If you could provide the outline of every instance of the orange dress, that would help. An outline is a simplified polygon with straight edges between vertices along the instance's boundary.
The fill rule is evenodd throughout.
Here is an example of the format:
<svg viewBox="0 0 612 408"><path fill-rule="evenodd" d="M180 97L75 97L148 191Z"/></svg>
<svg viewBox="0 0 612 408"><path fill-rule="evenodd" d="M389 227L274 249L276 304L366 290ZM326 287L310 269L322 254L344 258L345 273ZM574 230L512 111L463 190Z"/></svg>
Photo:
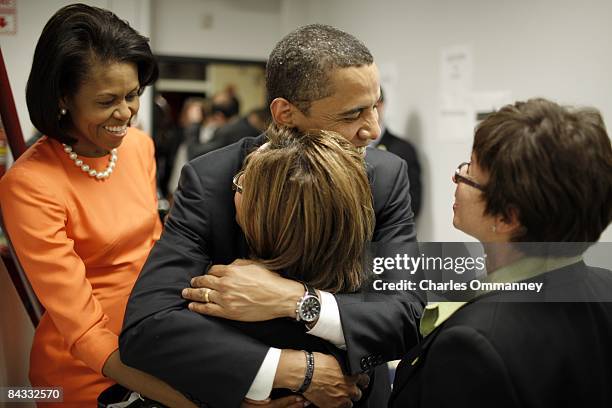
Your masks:
<svg viewBox="0 0 612 408"><path fill-rule="evenodd" d="M56 140L44 137L23 154L0 181L0 202L6 227L20 261L36 293L46 310L35 333L30 359L30 379L33 386L63 386L64 403L57 406L95 407L97 395L114 382L100 374L109 355L118 349L118 339L129 294L151 248L162 232L157 211L154 152L152 139L131 127L118 150L117 164L111 176L103 181L92 178L75 165ZM109 156L81 159L99 171L107 167ZM44 407L54 406L45 402Z"/></svg>

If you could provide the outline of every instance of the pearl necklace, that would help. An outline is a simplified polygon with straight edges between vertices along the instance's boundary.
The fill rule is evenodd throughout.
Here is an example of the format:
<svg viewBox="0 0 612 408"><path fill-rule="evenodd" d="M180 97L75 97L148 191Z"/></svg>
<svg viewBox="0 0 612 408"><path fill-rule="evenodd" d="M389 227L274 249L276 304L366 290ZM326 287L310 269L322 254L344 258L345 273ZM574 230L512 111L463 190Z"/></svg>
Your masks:
<svg viewBox="0 0 612 408"><path fill-rule="evenodd" d="M64 144L62 144L66 153L74 162L76 166L81 168L81 170L89 175L89 176L100 180L109 178L113 171L116 165L117 161L117 148L111 149L109 163L107 167L104 171L98 171L94 169L90 168L90 166L84 163L73 150L71 146Z"/></svg>

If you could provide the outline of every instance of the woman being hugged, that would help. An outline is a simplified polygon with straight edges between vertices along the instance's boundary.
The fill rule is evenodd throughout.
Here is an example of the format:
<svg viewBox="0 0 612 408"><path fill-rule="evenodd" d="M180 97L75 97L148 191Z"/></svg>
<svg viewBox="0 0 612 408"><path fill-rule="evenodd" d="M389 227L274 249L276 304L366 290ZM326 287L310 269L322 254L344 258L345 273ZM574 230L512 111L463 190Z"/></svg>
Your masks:
<svg viewBox="0 0 612 408"><path fill-rule="evenodd" d="M272 127L268 132L269 141L246 158L243 169L235 178L235 203L237 218L250 249L252 259L275 271L281 271L285 276L305 282L318 289L333 293L358 291L367 279L364 267L364 258L367 245L373 236L374 213L363 152L333 131L311 130L303 133L294 129Z"/></svg>
<svg viewBox="0 0 612 408"><path fill-rule="evenodd" d="M304 339L304 322L309 330L315 326L321 306L326 304L329 311L335 303L332 294L357 292L366 285L368 278L367 271L364 267L367 247L372 238L374 226L374 211L363 152L335 132L319 130L301 131L273 126L267 132L268 142L246 157L242 170L237 173L233 181L236 219L243 232L252 260L271 270L303 283L306 295L296 304L296 317L300 322L289 319L244 324L236 322L237 327L271 347L279 350L279 362L272 385L272 400L286 395L288 390L302 395L317 406L331 406L332 401L324 398L319 382L335 381L338 394L336 405L342 398L341 393L346 392L358 401L362 393L350 379L333 377L323 367L338 367L338 363L326 347L327 343L314 336ZM205 296L209 303L205 306L217 309L223 301L223 292L208 289ZM337 345L344 342L342 330L333 330L337 335L331 336ZM368 377L360 376L361 386ZM243 315L234 319L248 321ZM291 364L301 368L292 371ZM278 399L271 403L279 403L286 400ZM254 401L247 399L245 407ZM307 364L312 370L308 375Z"/></svg>
<svg viewBox="0 0 612 408"><path fill-rule="evenodd" d="M93 406L100 392L115 381L171 405L189 402L166 385L122 364L119 359L117 339L129 293L152 245L159 238L161 227L156 208L155 166L152 140L129 124L138 111L141 91L157 79L158 69L146 39L110 11L78 4L61 8L47 23L38 41L26 90L26 98L31 121L44 136L20 157L0 182L1 205L4 220L19 259L36 293L46 310L36 330L30 358L30 379L33 386L62 386L64 406Z"/></svg>

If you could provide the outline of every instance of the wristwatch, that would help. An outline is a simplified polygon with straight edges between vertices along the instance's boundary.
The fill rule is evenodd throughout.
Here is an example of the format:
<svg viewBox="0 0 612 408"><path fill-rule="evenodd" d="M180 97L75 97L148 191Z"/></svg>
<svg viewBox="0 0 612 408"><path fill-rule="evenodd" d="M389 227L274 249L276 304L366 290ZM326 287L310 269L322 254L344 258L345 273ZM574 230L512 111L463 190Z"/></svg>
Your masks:
<svg viewBox="0 0 612 408"><path fill-rule="evenodd" d="M305 283L301 283L304 285L305 293L303 297L298 300L296 307L296 321L302 321L306 323L310 323L315 322L318 318L320 314L321 310L321 302L319 298L315 289L311 286Z"/></svg>

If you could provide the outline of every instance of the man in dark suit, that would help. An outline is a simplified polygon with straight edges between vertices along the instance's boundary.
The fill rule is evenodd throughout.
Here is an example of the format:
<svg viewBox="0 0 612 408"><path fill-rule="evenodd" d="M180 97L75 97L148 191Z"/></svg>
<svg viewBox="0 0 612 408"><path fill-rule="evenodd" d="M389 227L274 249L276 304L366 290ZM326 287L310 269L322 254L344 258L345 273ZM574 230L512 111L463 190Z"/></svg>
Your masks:
<svg viewBox="0 0 612 408"><path fill-rule="evenodd" d="M420 213L422 201L421 167L416 150L412 143L393 134L386 126L384 122L385 101L383 89L381 87L381 95L377 106L382 136L372 142L370 146L389 151L403 159L407 165L407 169L410 186L410 192L412 208L416 219Z"/></svg>
<svg viewBox="0 0 612 408"><path fill-rule="evenodd" d="M331 294L320 291L320 311L309 325L304 324L302 307L307 296L301 283L286 279L255 264L234 260L248 257L248 249L241 231L235 220L231 179L241 168L245 155L266 141L263 135L257 138L249 138L196 159L183 168L181 181L161 239L155 245L130 297L120 341L121 356L124 362L164 380L197 402L212 407L238 407L244 399L265 400L273 389L301 389L300 394L319 406L349 406L353 399L360 406L380 407L385 405L389 392L387 375L374 375L371 369L404 353L420 339L415 325L422 310L422 299L408 292L367 301L363 294ZM361 148L380 135L376 110L380 90L377 68L367 48L353 36L328 26L309 25L292 32L277 44L270 56L267 67L267 87L272 118L277 125L302 129L323 129L336 131ZM376 223L373 240L383 243L404 243L416 240L404 161L388 153L370 149L366 156L373 197ZM300 350L314 351L314 373L308 386L305 373L311 364ZM364 389L368 378L359 373L373 374L371 385ZM215 264L204 277L200 277L211 264ZM189 309L181 293L192 302ZM193 277L195 289L187 289Z"/></svg>
<svg viewBox="0 0 612 408"><path fill-rule="evenodd" d="M582 259L584 249L597 240L612 220L612 147L600 114L592 109L571 110L541 98L507 106L486 118L476 129L471 162L460 164L453 179L456 184L453 225L483 242L487 258L486 283L500 286L471 300L444 320L441 306L428 305L421 324L425 340L405 357L397 368L390 407L578 407L611 407L612 400L612 274L610 270L587 266ZM437 320L433 331L426 325Z"/></svg>

